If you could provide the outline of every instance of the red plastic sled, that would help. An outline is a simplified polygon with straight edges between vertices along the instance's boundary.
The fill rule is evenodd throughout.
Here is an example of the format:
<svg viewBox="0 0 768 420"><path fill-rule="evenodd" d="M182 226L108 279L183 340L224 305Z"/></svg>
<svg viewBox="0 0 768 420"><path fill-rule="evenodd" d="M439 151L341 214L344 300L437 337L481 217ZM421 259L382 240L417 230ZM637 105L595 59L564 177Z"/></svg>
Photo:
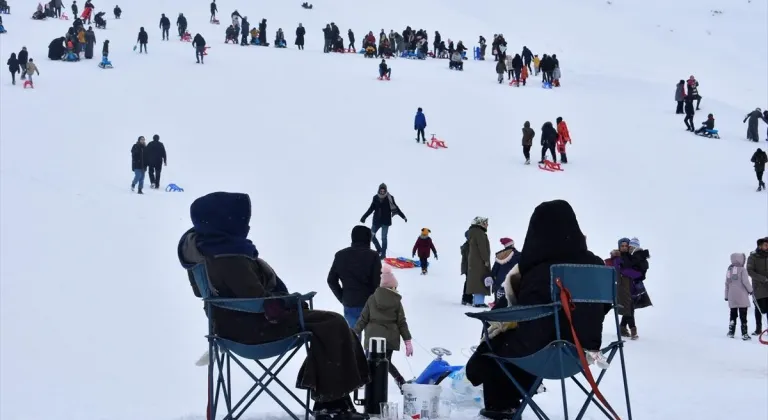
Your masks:
<svg viewBox="0 0 768 420"><path fill-rule="evenodd" d="M433 133L430 142L426 145L429 147L434 149L447 148L443 140L437 139Z"/></svg>
<svg viewBox="0 0 768 420"><path fill-rule="evenodd" d="M387 264L395 268L405 269L408 268L413 268L416 266L415 265L412 261L404 260L397 258L386 258L382 261Z"/></svg>
<svg viewBox="0 0 768 420"><path fill-rule="evenodd" d="M92 9L89 7L84 9L81 15L81 19L84 20L85 20L89 19L93 9Z"/></svg>
<svg viewBox="0 0 768 420"><path fill-rule="evenodd" d="M23 88L26 89L28 87L34 89L34 87L33 82L29 80L25 80L23 84Z"/></svg>
<svg viewBox="0 0 768 420"><path fill-rule="evenodd" d="M382 77L378 77L377 80L381 81L384 80L389 81L390 79L390 77L386 76Z"/></svg>
<svg viewBox="0 0 768 420"><path fill-rule="evenodd" d="M539 164L539 168L546 171L554 172L559 171L563 171L563 170L560 163L556 163L549 160L545 160L544 159L543 164Z"/></svg>
<svg viewBox="0 0 768 420"><path fill-rule="evenodd" d="M207 46L205 47L204 48L203 55L206 56L208 55L207 51L212 47Z"/></svg>

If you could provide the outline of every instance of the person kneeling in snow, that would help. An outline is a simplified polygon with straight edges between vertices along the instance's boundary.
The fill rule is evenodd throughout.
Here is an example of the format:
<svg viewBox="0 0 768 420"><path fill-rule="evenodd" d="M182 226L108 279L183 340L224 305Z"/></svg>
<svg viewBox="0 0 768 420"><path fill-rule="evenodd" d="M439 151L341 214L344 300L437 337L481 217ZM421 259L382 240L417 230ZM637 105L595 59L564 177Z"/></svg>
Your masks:
<svg viewBox="0 0 768 420"><path fill-rule="evenodd" d="M386 338L386 357L389 362L389 373L395 380L402 393L402 386L407 382L392 362L393 351L399 351L401 336L405 344L406 357L412 357L413 351L410 333L402 303L402 296L397 292L398 283L389 265L383 265L381 275L381 283L372 296L368 299L360 317L353 330L358 334L364 332L365 342L370 342L370 338Z"/></svg>
<svg viewBox="0 0 768 420"><path fill-rule="evenodd" d="M463 70L463 63L461 54L459 52L455 51L450 57L449 65L449 69L452 69Z"/></svg>
<svg viewBox="0 0 768 420"><path fill-rule="evenodd" d="M379 66L379 79L386 78L386 80L390 80L391 74L391 68L388 67L384 58L382 60Z"/></svg>
<svg viewBox="0 0 768 420"><path fill-rule="evenodd" d="M190 212L193 227L182 235L177 248L177 254L182 266L188 270L199 264L205 264L211 288L218 298L259 299L289 295L287 287L270 266L260 258L256 247L247 237L250 228L251 202L248 194L215 192L196 199L191 205ZM315 414L315 418L331 418L329 414L339 413L352 420L363 420L363 416L355 412L349 394L369 381L370 374L363 349L358 339L341 315L334 312L304 309L303 314L304 325L311 334L310 345L296 382L298 388L310 390L315 403L313 409L314 413L323 412L322 417ZM243 312L215 307L211 309L212 321L218 337L240 343L253 345L267 343L289 337L299 332L299 311L275 300L265 305L265 312L260 314ZM187 273L195 296L201 297L192 273Z"/></svg>

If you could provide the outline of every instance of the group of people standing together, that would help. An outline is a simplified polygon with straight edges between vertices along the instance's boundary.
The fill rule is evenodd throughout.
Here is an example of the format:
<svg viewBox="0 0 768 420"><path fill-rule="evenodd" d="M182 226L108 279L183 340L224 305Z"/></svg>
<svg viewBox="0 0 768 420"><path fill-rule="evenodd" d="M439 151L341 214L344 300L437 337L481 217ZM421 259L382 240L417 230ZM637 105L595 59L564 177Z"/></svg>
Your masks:
<svg viewBox="0 0 768 420"><path fill-rule="evenodd" d="M167 159L166 150L163 143L159 141L159 135L155 134L152 141L147 144L144 136L140 136L131 149L132 170L134 175L131 185L131 191L133 191L138 187L137 194L143 194L144 180L148 168L149 170L149 175L152 189L159 189L161 172L163 166L167 166Z"/></svg>

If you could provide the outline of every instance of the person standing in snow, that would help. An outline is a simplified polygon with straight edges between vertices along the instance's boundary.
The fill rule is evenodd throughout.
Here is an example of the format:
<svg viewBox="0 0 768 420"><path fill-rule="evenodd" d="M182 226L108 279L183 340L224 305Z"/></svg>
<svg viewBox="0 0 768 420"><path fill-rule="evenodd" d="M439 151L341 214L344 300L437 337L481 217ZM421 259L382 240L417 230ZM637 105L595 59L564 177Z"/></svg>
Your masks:
<svg viewBox="0 0 768 420"><path fill-rule="evenodd" d="M504 73L506 73L507 69L506 63L505 60L498 60L496 65L495 68L497 75L497 80L499 84L502 84L504 79Z"/></svg>
<svg viewBox="0 0 768 420"><path fill-rule="evenodd" d="M187 30L188 24L187 20L183 13L179 13L179 15L176 22L178 30L178 34L180 38L184 38L183 37Z"/></svg>
<svg viewBox="0 0 768 420"><path fill-rule="evenodd" d="M404 340L406 357L413 357L412 337L407 322L402 302L402 298L397 289L398 283L390 267L385 264L382 269L380 286L367 301L359 319L353 329L358 335L365 332L364 343L370 343L370 338L384 338L386 342L386 357L389 362L389 372L402 392L402 388L406 381L402 375L392 363L391 359L394 351L400 351L400 339Z"/></svg>
<svg viewBox="0 0 768 420"><path fill-rule="evenodd" d="M528 46L524 46L522 52L521 56L522 56L524 63L524 67L526 67L530 73L531 71L532 73L531 63L533 59L533 53L526 47Z"/></svg>
<svg viewBox="0 0 768 420"><path fill-rule="evenodd" d="M305 42L304 39L306 33L306 29L303 27L301 23L299 23L295 33L296 37L295 44L298 48L299 50L303 50Z"/></svg>
<svg viewBox="0 0 768 420"><path fill-rule="evenodd" d="M151 184L150 188L155 189L159 188L162 166L167 166L167 157L165 148L162 142L159 141L159 135L155 134L152 141L146 145L145 154L145 161L149 169L149 176Z"/></svg>
<svg viewBox="0 0 768 420"><path fill-rule="evenodd" d="M396 203L394 198L388 191L387 184L381 183L377 194L373 196L372 201L368 209L359 221L365 225L368 216L373 215L372 225L371 229L373 236L372 241L382 260L386 257L388 229L392 224L392 215L399 215L407 224L407 218ZM380 244L375 235L381 229L382 233L382 239Z"/></svg>
<svg viewBox="0 0 768 420"><path fill-rule="evenodd" d="M467 293L468 264L469 250L469 230L467 230L464 235L465 237L465 241L460 248L461 258L461 274L464 278L462 297L461 304L467 306L472 306L472 295Z"/></svg>
<svg viewBox="0 0 768 420"><path fill-rule="evenodd" d="M500 243L505 248L495 254L495 260L491 270L491 276L493 280L492 292L494 297L494 308L496 308L496 304L503 299L506 299L506 294L504 285L507 278L519 261L520 257L520 253L515 247L514 241L510 238L505 237L500 239ZM515 302L509 302L512 304Z"/></svg>
<svg viewBox="0 0 768 420"><path fill-rule="evenodd" d="M693 104L694 96L690 94L684 98L684 107L685 115L684 122L687 128L687 131L694 132L695 130L693 121L695 113Z"/></svg>
<svg viewBox="0 0 768 420"><path fill-rule="evenodd" d="M146 54L147 52L148 34L145 30L143 26L142 28L141 26L139 34L138 32L137 42L139 45L139 53L143 52L142 51Z"/></svg>
<svg viewBox="0 0 768 420"><path fill-rule="evenodd" d="M28 57L28 52L26 46L23 46L22 50L18 54L17 59L21 73L20 80L26 80Z"/></svg>
<svg viewBox="0 0 768 420"><path fill-rule="evenodd" d="M551 122L545 122L542 127L541 132L541 144L542 148L541 153L541 159L539 163L542 164L546 158L547 151L549 151L552 157L552 162L557 164L557 157L555 149L558 137L558 132L553 126Z"/></svg>
<svg viewBox="0 0 768 420"><path fill-rule="evenodd" d="M212 0L211 4L210 5L210 13L211 15L209 21L212 22L215 20L216 20L216 15L218 11L217 6L215 0Z"/></svg>
<svg viewBox="0 0 768 420"><path fill-rule="evenodd" d="M131 186L131 191L134 191L136 186L138 185L138 194L143 194L143 186L146 169L145 150L146 146L145 143L145 139L143 136L139 136L138 141L131 147L132 169L134 176Z"/></svg>
<svg viewBox="0 0 768 420"><path fill-rule="evenodd" d="M267 41L267 19L262 19L262 20L259 24L259 37L258 37L260 44L258 45L266 47L270 45Z"/></svg>
<svg viewBox="0 0 768 420"><path fill-rule="evenodd" d="M696 100L696 111L700 110L700 103L702 98L698 91L699 83L692 74L687 81L688 95L689 96Z"/></svg>
<svg viewBox="0 0 768 420"><path fill-rule="evenodd" d="M15 75L16 73L20 73L20 69L18 60L16 54L17 53L11 53L11 55L7 62L8 67L12 77L12 84L15 85Z"/></svg>
<svg viewBox="0 0 768 420"><path fill-rule="evenodd" d="M169 40L169 30L171 26L171 23L169 18L163 13L160 20L159 26L162 31L162 40Z"/></svg>
<svg viewBox="0 0 768 420"><path fill-rule="evenodd" d="M681 79L677 85L676 84L675 100L677 103L676 114L684 114L683 107L683 103L685 96L685 81Z"/></svg>
<svg viewBox="0 0 768 420"><path fill-rule="evenodd" d="M744 118L743 122L745 123L748 121L747 139L755 142L759 142L759 134L758 125L759 121L763 118L760 107L755 109L755 110L751 112Z"/></svg>
<svg viewBox="0 0 768 420"><path fill-rule="evenodd" d="M475 217L469 229L469 245L468 264L467 287L467 293L472 295L472 306L476 308L486 308L489 306L484 302L485 296L490 296L490 288L493 284L493 280L490 276L491 272L490 255L490 244L487 235L488 219L484 217Z"/></svg>
<svg viewBox="0 0 768 420"><path fill-rule="evenodd" d="M417 133L416 140L417 144L419 141L420 136L423 144L426 142L425 135L424 131L427 126L426 118L421 107L419 107L415 116L414 123L414 129Z"/></svg>
<svg viewBox="0 0 768 420"><path fill-rule="evenodd" d="M622 238L618 240L619 249L611 251L611 258L605 261L606 265L614 267L618 274L617 298L620 308L618 313L622 316L620 325L622 337L628 337L633 340L638 339L635 316L635 310L653 305L645 287L644 282L649 265L648 260L650 256L649 251L641 248L638 238Z"/></svg>
<svg viewBox="0 0 768 420"><path fill-rule="evenodd" d="M751 161L754 165L754 169L759 183L757 191L760 191L766 188L766 186L763 180L763 175L768 158L768 154L759 147L752 156Z"/></svg>
<svg viewBox="0 0 768 420"><path fill-rule="evenodd" d="M759 335L762 331L762 318L764 314L768 318L768 237L757 239L757 249L750 253L747 262L747 271L752 280L752 286L756 305L754 314L756 322L756 329L753 335Z"/></svg>
<svg viewBox="0 0 768 420"><path fill-rule="evenodd" d="M741 324L741 334L743 340L750 340L747 323L747 312L750 305L750 297L753 293L753 289L749 281L748 273L744 266L746 261L746 256L742 253L733 253L730 257L730 264L727 270L725 284L725 301L728 302L730 312L729 327L727 336L733 338L735 334L736 322L739 317Z"/></svg>
<svg viewBox="0 0 768 420"><path fill-rule="evenodd" d="M423 228L420 235L415 242L412 252L412 258L418 254L418 257L420 262L421 274L425 276L428 272L428 268L429 264L428 260L431 251L434 255L436 260L438 259L437 252L432 240L430 236L431 230L427 228Z"/></svg>
<svg viewBox="0 0 768 420"><path fill-rule="evenodd" d="M526 120L522 129L522 139L523 153L526 160L525 165L530 164L530 152L535 135L535 131L530 127L530 122Z"/></svg>
<svg viewBox="0 0 768 420"><path fill-rule="evenodd" d="M71 9L73 16L73 18L77 18L78 16L78 7L76 1L76 0L72 2Z"/></svg>
<svg viewBox="0 0 768 420"><path fill-rule="evenodd" d="M29 58L26 68L27 75L30 83L33 83L33 74L35 74L39 75L39 71L34 62L32 58Z"/></svg>
<svg viewBox="0 0 768 420"><path fill-rule="evenodd" d="M105 40L103 44L102 50L102 54L103 58L108 58L109 52L109 40Z"/></svg>
<svg viewBox="0 0 768 420"><path fill-rule="evenodd" d="M248 20L247 16L246 16L242 18L241 25L241 40L240 45L243 46L248 46L248 37L250 30L250 24Z"/></svg>
<svg viewBox="0 0 768 420"><path fill-rule="evenodd" d="M60 18L61 16L63 4L62 0L54 0L53 2L53 6L56 18Z"/></svg>
<svg viewBox="0 0 768 420"><path fill-rule="evenodd" d="M198 63L204 64L204 59L206 42L204 38L198 33L194 37L192 44L195 49L197 62Z"/></svg>
<svg viewBox="0 0 768 420"><path fill-rule="evenodd" d="M93 59L93 51L96 40L95 33L90 25L85 35L85 41L86 41L84 54L86 59Z"/></svg>
<svg viewBox="0 0 768 420"><path fill-rule="evenodd" d="M355 226L351 233L351 246L338 251L335 256L327 277L327 284L336 298L344 306L344 317L351 329L356 326L368 298L373 295L380 283L382 265L378 253L370 248L373 235L370 229L365 226Z"/></svg>

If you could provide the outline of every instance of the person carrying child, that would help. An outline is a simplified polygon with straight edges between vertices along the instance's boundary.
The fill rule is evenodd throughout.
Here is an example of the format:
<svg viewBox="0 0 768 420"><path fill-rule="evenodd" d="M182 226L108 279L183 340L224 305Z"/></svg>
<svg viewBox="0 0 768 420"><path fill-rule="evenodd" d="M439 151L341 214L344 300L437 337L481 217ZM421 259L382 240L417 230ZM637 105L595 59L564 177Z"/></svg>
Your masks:
<svg viewBox="0 0 768 420"><path fill-rule="evenodd" d="M557 134L558 134L556 143L557 151L561 156L561 163L568 163L567 159L566 150L566 143L572 143L567 125L561 116L556 119L557 127Z"/></svg>
<svg viewBox="0 0 768 420"><path fill-rule="evenodd" d="M735 334L737 315L741 323L741 328L742 340L750 340L751 338L748 333L747 318L747 312L750 305L750 295L752 295L753 291L745 265L746 259L746 255L742 253L733 253L730 257L731 264L729 266L726 274L725 289L725 301L727 301L730 309L730 316L729 327L727 336L733 338Z"/></svg>
<svg viewBox="0 0 768 420"><path fill-rule="evenodd" d="M353 329L358 335L363 331L365 335L364 343L369 343L371 338L386 338L386 356L389 361L389 372L401 390L406 381L394 365L391 359L394 351L399 351L401 336L405 344L405 355L410 358L413 354L411 337L402 303L402 296L397 292L398 283L389 265L383 265L381 272L381 280L380 285L368 299L359 319Z"/></svg>
<svg viewBox="0 0 768 420"><path fill-rule="evenodd" d="M428 271L428 267L429 263L428 260L431 251L434 255L436 260L438 259L437 252L432 240L430 236L431 230L427 228L423 228L421 231L421 235L417 238L412 251L412 257L415 257L418 253L422 275L426 275Z"/></svg>

